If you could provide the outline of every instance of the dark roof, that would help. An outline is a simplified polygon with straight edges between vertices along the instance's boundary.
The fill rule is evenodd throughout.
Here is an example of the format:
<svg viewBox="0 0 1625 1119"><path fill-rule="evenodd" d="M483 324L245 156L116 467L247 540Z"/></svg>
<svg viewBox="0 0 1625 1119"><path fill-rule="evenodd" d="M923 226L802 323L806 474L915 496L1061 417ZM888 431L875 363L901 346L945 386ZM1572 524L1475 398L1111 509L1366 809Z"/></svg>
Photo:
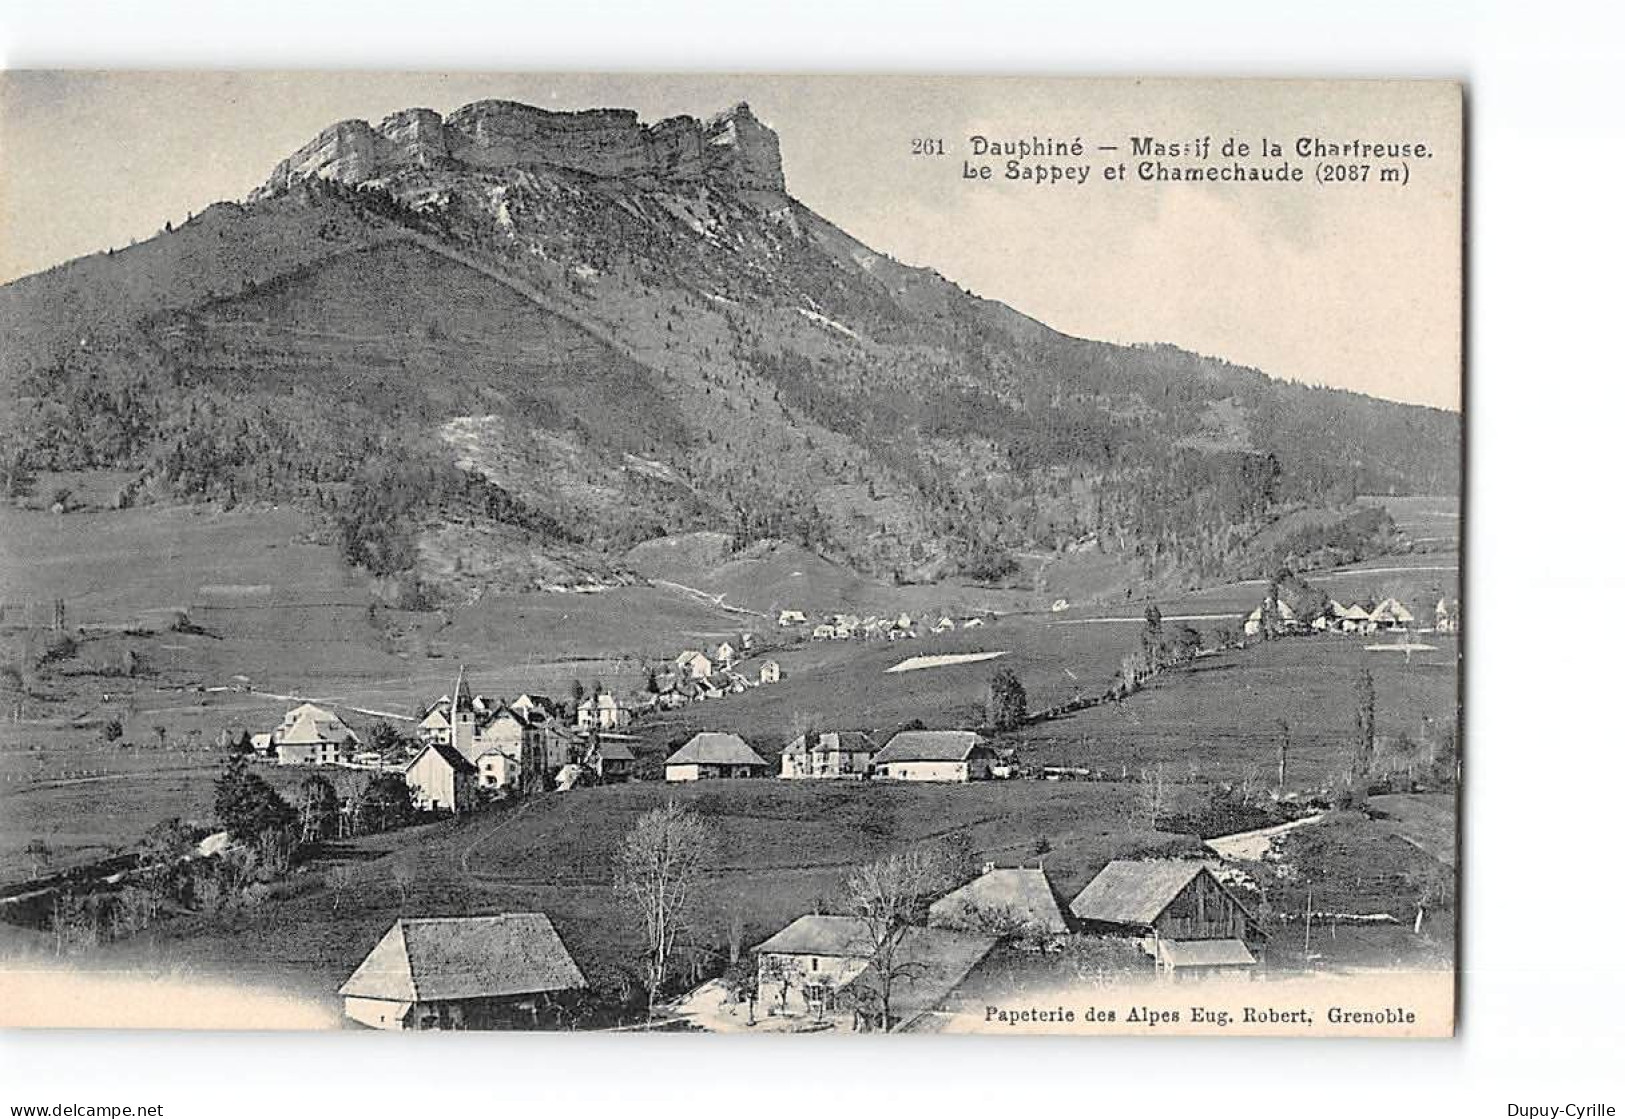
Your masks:
<svg viewBox="0 0 1625 1119"><path fill-rule="evenodd" d="M437 754L449 764L453 770L468 773L478 773L477 767L460 752L448 744L436 741L427 744L407 765L406 769L410 770L426 754L432 752Z"/></svg>
<svg viewBox="0 0 1625 1119"><path fill-rule="evenodd" d="M601 739L598 745L598 754L601 760L626 761L636 761L635 756L628 746L622 741Z"/></svg>
<svg viewBox="0 0 1625 1119"><path fill-rule="evenodd" d="M862 919L850 916L809 914L801 917L756 947L757 952L798 955L813 955L867 959L874 953L874 943L867 925Z"/></svg>
<svg viewBox="0 0 1625 1119"><path fill-rule="evenodd" d="M871 753L875 750L873 740L865 733L858 731L832 731L811 735L797 735L786 744L785 752L798 753L820 752L825 753Z"/></svg>
<svg viewBox="0 0 1625 1119"><path fill-rule="evenodd" d="M1251 965L1257 963L1255 958L1244 942L1233 938L1223 939L1184 941L1163 940L1158 943L1164 962L1173 968L1199 966Z"/></svg>
<svg viewBox="0 0 1625 1119"><path fill-rule="evenodd" d="M398 919L339 990L341 995L404 1002L415 1002L505 996L583 988L587 984L546 914L535 912L495 916Z"/></svg>
<svg viewBox="0 0 1625 1119"><path fill-rule="evenodd" d="M1045 873L1040 869L994 868L930 905L929 922L935 926L994 933L1018 930L1008 927L1019 923L1019 932L1063 934L1069 931L1069 925Z"/></svg>
<svg viewBox="0 0 1625 1119"><path fill-rule="evenodd" d="M1133 925L1148 925L1154 922L1187 885L1206 870L1205 864L1192 860L1115 860L1107 865L1071 902L1071 911L1078 919Z"/></svg>
<svg viewBox="0 0 1625 1119"><path fill-rule="evenodd" d="M877 765L900 762L943 761L965 761L977 748L987 748L987 741L972 731L926 731L902 731L892 737L874 760Z"/></svg>
<svg viewBox="0 0 1625 1119"><path fill-rule="evenodd" d="M667 766L678 764L722 764L767 766L767 762L746 744L743 739L734 734L711 732L702 732L695 735L679 750L665 761Z"/></svg>

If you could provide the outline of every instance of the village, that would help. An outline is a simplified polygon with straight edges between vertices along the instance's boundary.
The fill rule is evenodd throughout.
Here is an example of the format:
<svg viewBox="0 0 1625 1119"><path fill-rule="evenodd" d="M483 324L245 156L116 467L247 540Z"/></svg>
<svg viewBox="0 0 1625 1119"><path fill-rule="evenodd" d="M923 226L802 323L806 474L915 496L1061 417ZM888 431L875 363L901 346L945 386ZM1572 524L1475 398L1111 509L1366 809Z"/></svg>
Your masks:
<svg viewBox="0 0 1625 1119"><path fill-rule="evenodd" d="M634 696L580 684L562 700L527 691L508 698L479 693L460 667L447 693L424 703L407 733L351 724L338 704L299 701L275 727L233 740L215 798L221 833L171 842L164 856L127 865L90 894L150 893L144 883L182 873L189 905L199 905L212 863L248 866L236 889L265 891L321 846L433 820L466 820L601 788L659 782L675 790L698 785L743 790L777 782L907 788L1114 778L1109 774L1026 763L1005 731L1094 704L1124 702L1161 673L1263 642L1379 639L1376 648L1429 648L1419 638L1459 632L1459 604L1440 598L1427 627L1398 599L1342 604L1285 572L1233 632L1194 638L1148 606L1142 639L1108 692L1032 713L1012 672L994 672L984 721L933 729L918 721L886 734L852 727L800 726L770 744L724 729L701 729L652 758L642 724L702 703L701 725L726 726L728 698L782 685L784 652L805 643L915 640L913 619L833 615L814 624L794 608L770 616L771 629L681 651ZM735 1031L930 1031L981 1005L1059 982L1110 984L1232 982L1303 969L1314 957L1271 948L1292 919L1270 903L1271 838L1317 822L1333 805L1288 794L1283 781L1250 811L1264 826L1176 850L1148 850L1108 859L1081 887L1064 894L1042 856L988 858L952 836L885 856L854 871L846 898L821 903L751 945L733 935L727 962L696 968L675 943L654 944L646 957L641 1028ZM608 1014L558 921L542 910L400 915L373 945L356 944L354 970L335 992L348 1024L380 1029L585 1028L628 1021L626 1008ZM706 823L687 802L672 801L638 816L617 859L628 860L641 832L656 828L652 873L705 874L698 857L673 846L705 847ZM309 774L286 802L250 771L253 765ZM1306 907L1294 936L1307 936L1313 919L1404 924L1401 916L1319 913ZM933 635L1000 625L990 613L921 623ZM61 945L75 939L66 890L44 918ZM616 890L649 904L617 871ZM1168 805L1152 802L1146 822L1154 827ZM1252 806L1254 793L1216 790ZM1134 787L1145 801L1149 770ZM1153 796L1165 796L1160 766ZM644 914L676 922L689 914ZM154 920L161 903L143 899Z"/></svg>

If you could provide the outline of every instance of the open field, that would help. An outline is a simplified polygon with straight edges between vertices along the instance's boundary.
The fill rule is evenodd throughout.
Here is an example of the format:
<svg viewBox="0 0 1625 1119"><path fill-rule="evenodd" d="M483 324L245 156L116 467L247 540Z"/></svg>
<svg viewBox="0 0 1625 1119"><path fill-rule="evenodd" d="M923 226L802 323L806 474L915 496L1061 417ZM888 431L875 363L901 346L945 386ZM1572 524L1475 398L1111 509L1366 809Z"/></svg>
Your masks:
<svg viewBox="0 0 1625 1119"><path fill-rule="evenodd" d="M1137 643L1140 623L1070 626L1051 625L1047 616L1004 617L981 628L896 642L818 642L772 655L784 666L785 680L738 695L652 716L636 728L650 744L668 745L703 729L736 732L760 750L777 751L800 719L816 726L866 730L886 734L916 717L935 730L980 725L990 676L995 668L1010 667L1022 681L1033 711L1058 703L1078 692L1097 695L1108 687L1123 657ZM894 673L887 671L908 656L959 656L1005 651L995 662L950 663L924 671Z"/></svg>
<svg viewBox="0 0 1625 1119"><path fill-rule="evenodd" d="M105 952L109 966L177 966L326 999L397 916L541 909L551 914L566 943L592 981L614 991L635 956L635 929L612 890L613 853L636 814L669 799L688 800L715 822L720 835L718 872L702 888L696 911L695 942L723 951L731 917L743 920L745 944L755 944L797 915L839 898L848 869L868 859L949 833L964 832L984 856L1031 863L1040 835L1054 847L1044 860L1064 895L1072 896L1109 858L1170 837L1138 830L1127 821L1132 790L1104 783L998 783L960 787L807 782L741 781L710 785L633 784L534 797L509 810L360 840L344 854L359 865L360 881L337 900L318 869L294 875L274 902L211 919L181 917L153 935L117 943ZM404 906L394 880L397 870L409 880Z"/></svg>
<svg viewBox="0 0 1625 1119"><path fill-rule="evenodd" d="M1055 721L1034 725L1013 736L1024 762L1087 767L1109 773L1135 773L1160 761L1179 774L1194 769L1210 779L1235 780L1253 766L1273 776L1282 720L1291 733L1287 788L1301 790L1323 787L1328 775L1346 766L1355 734L1355 683L1360 667L1370 668L1375 686L1378 734L1420 737L1426 725L1454 722L1457 698L1457 640L1437 635L1429 640L1439 648L1410 657L1365 651L1365 638L1334 636L1288 638L1216 655L1156 678L1145 690L1121 702L1104 704Z"/></svg>
<svg viewBox="0 0 1625 1119"><path fill-rule="evenodd" d="M32 875L35 863L23 850L32 840L41 839L49 846L53 868L94 861L125 849L151 827L171 817L209 826L213 815L213 784L225 757L220 750L136 750L100 746L83 748L73 755L82 776L52 777L35 768L43 758L10 750L0 754L0 882L14 882ZM318 771L343 790L348 782L365 782L364 772L330 768L318 770L260 764L255 770L290 799L301 780Z"/></svg>

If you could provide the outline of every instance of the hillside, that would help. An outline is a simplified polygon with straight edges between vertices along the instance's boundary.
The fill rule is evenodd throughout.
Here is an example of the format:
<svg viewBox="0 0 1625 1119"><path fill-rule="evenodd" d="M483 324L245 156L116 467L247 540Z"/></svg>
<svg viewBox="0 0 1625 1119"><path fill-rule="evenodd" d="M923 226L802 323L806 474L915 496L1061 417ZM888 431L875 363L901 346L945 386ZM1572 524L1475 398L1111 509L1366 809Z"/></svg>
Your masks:
<svg viewBox="0 0 1625 1119"><path fill-rule="evenodd" d="M325 519L349 560L379 575L421 579L443 591L474 583L519 588L624 577L628 549L680 532L725 534L745 571L758 558L774 571L775 539L878 581L1005 580L1020 575L1019 553L1045 554L1085 540L1138 579L1195 581L1247 574L1285 557L1257 538L1284 517L1311 511L1340 537L1356 492L1453 492L1458 486L1459 416L1273 380L1257 371L1165 346L1127 347L1075 339L866 247L786 194L776 136L742 104L704 123L685 116L645 126L626 110L556 113L505 102L477 102L443 118L425 108L331 127L277 167L245 203L224 203L132 247L80 259L0 288L0 388L18 403L0 423L0 480L17 495L40 470L130 470L122 504L298 502ZM718 590L751 582L723 571Z"/></svg>

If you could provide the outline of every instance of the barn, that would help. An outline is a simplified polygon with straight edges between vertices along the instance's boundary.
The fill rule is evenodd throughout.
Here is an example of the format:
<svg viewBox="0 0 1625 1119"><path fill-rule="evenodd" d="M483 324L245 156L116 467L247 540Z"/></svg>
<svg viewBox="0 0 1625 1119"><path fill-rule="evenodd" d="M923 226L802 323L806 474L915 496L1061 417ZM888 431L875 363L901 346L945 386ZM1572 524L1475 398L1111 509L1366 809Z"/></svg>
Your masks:
<svg viewBox="0 0 1625 1119"><path fill-rule="evenodd" d="M1226 938L1263 938L1260 924L1202 862L1195 860L1113 860L1071 902L1071 913L1090 931L1154 934L1162 939L1187 941Z"/></svg>

